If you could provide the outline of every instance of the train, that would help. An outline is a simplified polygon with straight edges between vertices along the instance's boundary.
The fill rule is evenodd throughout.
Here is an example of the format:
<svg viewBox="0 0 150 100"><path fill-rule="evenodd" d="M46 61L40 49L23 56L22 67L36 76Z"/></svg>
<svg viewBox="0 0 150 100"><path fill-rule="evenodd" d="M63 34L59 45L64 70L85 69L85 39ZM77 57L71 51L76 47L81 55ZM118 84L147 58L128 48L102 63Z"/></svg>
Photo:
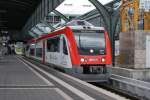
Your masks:
<svg viewBox="0 0 150 100"><path fill-rule="evenodd" d="M40 36L39 38L33 39L28 42L26 46L25 52L25 56L39 61L44 64L47 64L55 66L55 68L63 70L66 73L81 79L85 81L91 82L100 81L98 82L103 82L108 81L109 75L110 77L110 72L108 68L106 66L112 64L112 60L111 47L109 36L107 32L104 27L98 27L94 26L90 23L84 20L73 20L65 25L56 29L56 30L49 33L45 35Z"/></svg>

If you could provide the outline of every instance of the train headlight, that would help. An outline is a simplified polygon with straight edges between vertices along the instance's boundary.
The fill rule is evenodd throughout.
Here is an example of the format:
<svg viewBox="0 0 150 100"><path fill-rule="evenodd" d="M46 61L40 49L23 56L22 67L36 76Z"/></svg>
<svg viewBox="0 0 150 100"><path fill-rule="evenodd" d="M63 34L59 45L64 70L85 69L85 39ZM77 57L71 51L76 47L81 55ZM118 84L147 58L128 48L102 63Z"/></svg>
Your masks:
<svg viewBox="0 0 150 100"><path fill-rule="evenodd" d="M102 58L101 61L104 62L106 61L105 58Z"/></svg>
<svg viewBox="0 0 150 100"><path fill-rule="evenodd" d="M80 59L81 62L85 62L85 59L83 58Z"/></svg>
<svg viewBox="0 0 150 100"><path fill-rule="evenodd" d="M92 49L90 49L90 53L93 53L95 51Z"/></svg>

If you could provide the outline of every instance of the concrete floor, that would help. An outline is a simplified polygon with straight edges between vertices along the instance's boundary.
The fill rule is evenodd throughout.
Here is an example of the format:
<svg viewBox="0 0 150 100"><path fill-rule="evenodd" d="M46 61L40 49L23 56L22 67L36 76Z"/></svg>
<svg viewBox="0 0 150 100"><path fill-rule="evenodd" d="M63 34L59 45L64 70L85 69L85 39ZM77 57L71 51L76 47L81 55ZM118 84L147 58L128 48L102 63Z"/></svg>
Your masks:
<svg viewBox="0 0 150 100"><path fill-rule="evenodd" d="M33 68L33 65L32 67L22 61L23 59L19 57L15 56L6 56L0 59L0 100L126 100L124 98L104 90L97 87L93 87L93 86L87 83L82 81L78 81L59 73L58 71L53 71L48 68L47 70L39 72L37 70L40 65L38 65L38 67L35 65L38 68ZM46 74L41 74L44 73Z"/></svg>
<svg viewBox="0 0 150 100"><path fill-rule="evenodd" d="M6 56L0 60L0 100L65 100L65 99L62 94L63 92L52 84L52 83L47 84L44 80L37 75L24 64L18 60L15 56Z"/></svg>

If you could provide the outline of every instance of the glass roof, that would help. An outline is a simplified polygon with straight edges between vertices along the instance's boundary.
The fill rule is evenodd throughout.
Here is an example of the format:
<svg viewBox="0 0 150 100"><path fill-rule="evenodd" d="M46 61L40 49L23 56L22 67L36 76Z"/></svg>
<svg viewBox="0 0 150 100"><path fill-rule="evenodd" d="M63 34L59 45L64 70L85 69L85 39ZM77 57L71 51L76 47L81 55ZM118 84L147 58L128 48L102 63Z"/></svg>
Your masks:
<svg viewBox="0 0 150 100"><path fill-rule="evenodd" d="M56 8L56 10L60 12L64 15L66 16L69 15L79 16L83 15L88 12L93 11L91 10L95 9L95 6L87 0L75 0L77 1L73 0L64 0L64 1L61 5ZM32 31L38 35L39 36L45 33L49 33L51 30L48 26L43 23L40 23L35 26L37 27L33 27L32 30ZM112 1L113 0L97 0L103 4L103 5L108 3ZM60 24L58 23L53 26L54 27L55 27ZM55 14L51 12L50 15L51 15ZM63 23L63 20L61 20L61 23ZM34 34L29 33L32 35Z"/></svg>
<svg viewBox="0 0 150 100"><path fill-rule="evenodd" d="M61 5L56 8L56 10L57 10L63 14L67 15L68 14L78 15L82 15L96 8L91 4L93 3L91 3L87 0L65 0ZM97 0L103 4L103 5L112 1L113 0Z"/></svg>

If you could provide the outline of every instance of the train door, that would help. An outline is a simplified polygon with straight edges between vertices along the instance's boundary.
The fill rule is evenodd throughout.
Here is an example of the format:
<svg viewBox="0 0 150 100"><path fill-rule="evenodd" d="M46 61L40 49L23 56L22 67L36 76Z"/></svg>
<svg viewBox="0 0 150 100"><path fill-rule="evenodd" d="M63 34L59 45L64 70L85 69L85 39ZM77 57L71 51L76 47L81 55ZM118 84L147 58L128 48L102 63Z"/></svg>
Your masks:
<svg viewBox="0 0 150 100"><path fill-rule="evenodd" d="M34 57L32 58L36 58L35 55L35 43L31 43L33 44L30 44L29 51L29 56Z"/></svg>
<svg viewBox="0 0 150 100"><path fill-rule="evenodd" d="M54 52L52 53L53 57L54 64L60 66L61 64L60 65L61 61L60 56L61 56L60 49L60 36L58 36L54 38Z"/></svg>
<svg viewBox="0 0 150 100"><path fill-rule="evenodd" d="M52 64L59 65L60 65L60 55L61 57L60 50L60 36L55 36L57 37L52 37L47 39L46 42L46 50L45 57L46 57L45 61Z"/></svg>
<svg viewBox="0 0 150 100"><path fill-rule="evenodd" d="M60 59L62 67L68 68L72 68L72 66L70 56L69 49L67 44L68 44L64 35L62 35L61 38L61 59L60 57L61 61Z"/></svg>
<svg viewBox="0 0 150 100"><path fill-rule="evenodd" d="M40 42L36 42L35 45L35 55L36 59L40 60L41 62L42 60L42 55L43 57L42 53L43 47L42 48L43 44L43 41L38 41Z"/></svg>

